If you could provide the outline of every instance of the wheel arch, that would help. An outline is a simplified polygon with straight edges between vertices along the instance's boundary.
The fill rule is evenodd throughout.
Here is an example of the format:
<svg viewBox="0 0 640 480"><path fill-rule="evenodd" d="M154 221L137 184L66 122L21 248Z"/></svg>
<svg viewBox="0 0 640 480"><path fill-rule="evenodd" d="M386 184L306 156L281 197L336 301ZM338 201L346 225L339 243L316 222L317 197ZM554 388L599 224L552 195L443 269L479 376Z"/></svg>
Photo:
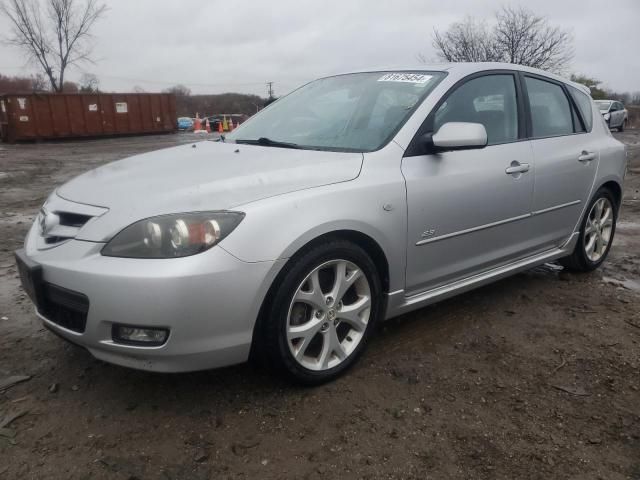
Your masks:
<svg viewBox="0 0 640 480"><path fill-rule="evenodd" d="M613 195L616 202L616 208L618 211L622 203L622 199L623 191L622 187L620 183L614 180L608 180L600 185L597 189L594 190L594 195L599 189L605 188L609 190Z"/></svg>
<svg viewBox="0 0 640 480"><path fill-rule="evenodd" d="M390 281L389 262L387 256L378 241L369 235L360 231L352 229L341 229L327 232L316 236L299 247L289 258L272 281L262 302L253 330L250 354L250 359L265 358L261 349L261 344L258 340L262 338L267 315L276 289L281 283L283 278L287 273L290 263L310 249L320 244L333 240L347 240L359 246L369 255L376 266L382 287L383 294L389 293ZM387 308L385 304L383 311Z"/></svg>

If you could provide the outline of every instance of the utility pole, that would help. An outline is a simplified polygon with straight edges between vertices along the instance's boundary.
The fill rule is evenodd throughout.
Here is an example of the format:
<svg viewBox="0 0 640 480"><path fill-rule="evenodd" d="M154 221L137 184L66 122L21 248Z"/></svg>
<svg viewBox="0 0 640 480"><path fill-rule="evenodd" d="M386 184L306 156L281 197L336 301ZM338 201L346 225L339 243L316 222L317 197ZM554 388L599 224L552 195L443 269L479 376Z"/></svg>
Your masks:
<svg viewBox="0 0 640 480"><path fill-rule="evenodd" d="M271 81L266 83L267 87L268 99L271 100L274 98L273 83L275 82Z"/></svg>

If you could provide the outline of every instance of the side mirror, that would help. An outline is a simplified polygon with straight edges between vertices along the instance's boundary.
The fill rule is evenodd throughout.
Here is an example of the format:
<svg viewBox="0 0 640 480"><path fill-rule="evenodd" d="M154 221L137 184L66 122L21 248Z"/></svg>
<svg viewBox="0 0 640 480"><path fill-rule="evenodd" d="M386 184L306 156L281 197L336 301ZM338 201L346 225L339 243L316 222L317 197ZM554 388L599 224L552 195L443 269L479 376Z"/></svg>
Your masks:
<svg viewBox="0 0 640 480"><path fill-rule="evenodd" d="M477 123L455 122L448 122L441 126L438 131L432 134L427 134L430 138L424 140L429 140L433 150L439 151L474 149L484 148L487 144L488 140L487 133L484 125Z"/></svg>

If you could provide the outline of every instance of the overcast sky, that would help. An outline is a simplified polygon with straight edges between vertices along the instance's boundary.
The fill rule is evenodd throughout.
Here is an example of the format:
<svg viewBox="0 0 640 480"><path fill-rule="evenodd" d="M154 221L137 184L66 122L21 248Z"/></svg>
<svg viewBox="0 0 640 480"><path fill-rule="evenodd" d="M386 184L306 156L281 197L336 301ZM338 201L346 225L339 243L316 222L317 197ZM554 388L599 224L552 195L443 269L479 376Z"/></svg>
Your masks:
<svg viewBox="0 0 640 480"><path fill-rule="evenodd" d="M267 0L263 1L217 0L160 1L156 0L108 0L108 13L96 26L94 55L97 62L69 72L70 79L78 81L83 70L98 75L102 90L129 91L136 85L148 91L157 91L177 83L184 83L195 93L247 92L266 96L265 82L273 81L276 95L280 95L316 77L362 67L417 64L416 56L420 53L431 60L437 58L431 44L433 28L443 29L468 15L489 20L500 5L523 3L556 24L570 30L574 37L575 57L569 70L600 78L606 86L618 90L640 90L640 0L540 0L532 1L474 0ZM28 74L36 71L35 67L24 63L24 55L3 43L0 47L0 73L8 75ZM10 24L0 17L0 32L6 32Z"/></svg>

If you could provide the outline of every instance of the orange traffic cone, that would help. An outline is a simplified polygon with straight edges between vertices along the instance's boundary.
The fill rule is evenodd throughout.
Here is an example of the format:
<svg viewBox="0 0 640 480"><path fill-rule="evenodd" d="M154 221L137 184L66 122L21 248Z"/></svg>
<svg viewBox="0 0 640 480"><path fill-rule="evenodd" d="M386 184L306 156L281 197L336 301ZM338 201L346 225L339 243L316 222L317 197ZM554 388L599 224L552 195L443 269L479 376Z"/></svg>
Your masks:
<svg viewBox="0 0 640 480"><path fill-rule="evenodd" d="M196 117L194 123L194 131L202 130L201 129L201 121L199 117L198 113L196 113Z"/></svg>
<svg viewBox="0 0 640 480"><path fill-rule="evenodd" d="M218 120L218 133L222 134L224 131L222 121Z"/></svg>
<svg viewBox="0 0 640 480"><path fill-rule="evenodd" d="M210 123L208 117L205 122L205 128L207 132L207 133L211 133Z"/></svg>
<svg viewBox="0 0 640 480"><path fill-rule="evenodd" d="M234 128L234 129L239 127L240 126L239 119L236 123L235 127Z"/></svg>
<svg viewBox="0 0 640 480"><path fill-rule="evenodd" d="M233 131L234 127L232 119L229 119L228 126L228 128L229 132Z"/></svg>

